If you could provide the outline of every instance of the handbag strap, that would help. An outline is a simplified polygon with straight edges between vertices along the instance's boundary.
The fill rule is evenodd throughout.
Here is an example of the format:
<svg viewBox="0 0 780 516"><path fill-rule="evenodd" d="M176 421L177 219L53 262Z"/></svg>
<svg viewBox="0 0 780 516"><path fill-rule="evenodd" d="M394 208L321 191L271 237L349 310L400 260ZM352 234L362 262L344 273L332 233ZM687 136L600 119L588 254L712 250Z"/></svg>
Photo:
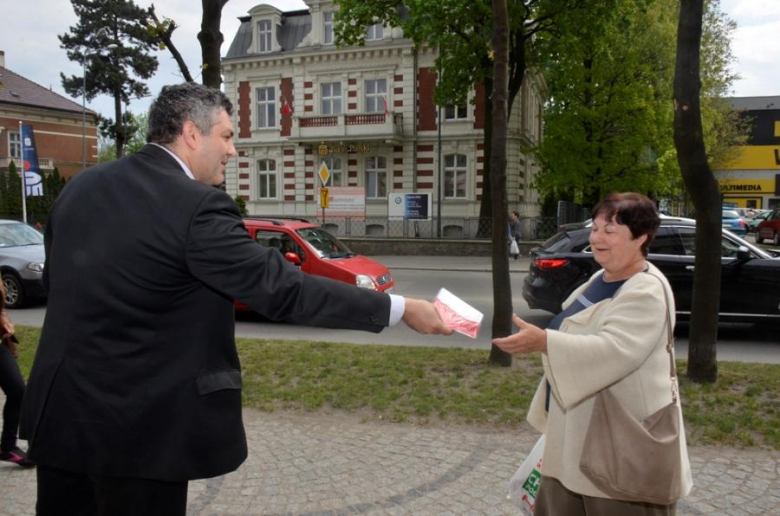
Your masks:
<svg viewBox="0 0 780 516"><path fill-rule="evenodd" d="M649 272L645 271L650 275L658 279L661 284L665 299L666 313L666 321L665 325L667 329L667 341L666 348L669 354L670 362L670 376L672 387L672 397L673 403L677 403L678 399L678 383L675 359L674 356L674 343L673 330L671 320L671 306L665 284L659 277Z"/></svg>

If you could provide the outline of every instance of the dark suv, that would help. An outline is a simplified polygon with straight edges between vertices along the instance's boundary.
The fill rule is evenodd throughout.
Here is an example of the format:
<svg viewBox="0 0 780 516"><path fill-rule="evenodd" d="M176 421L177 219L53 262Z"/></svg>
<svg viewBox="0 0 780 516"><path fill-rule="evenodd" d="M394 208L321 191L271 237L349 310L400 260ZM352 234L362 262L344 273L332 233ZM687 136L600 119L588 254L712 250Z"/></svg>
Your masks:
<svg viewBox="0 0 780 516"><path fill-rule="evenodd" d="M773 318L780 321L780 260L724 229L721 241L722 273L720 314L724 318L750 319L755 318ZM590 227L581 226L562 230L532 252L532 264L523 286L523 296L531 308L538 308L554 313L561 312L561 305L575 289L585 282L600 267L593 258L588 240ZM674 291L677 314L690 315L695 254L695 223L684 219L663 219L649 250L648 260L655 265L666 275Z"/></svg>
<svg viewBox="0 0 780 516"><path fill-rule="evenodd" d="M394 279L386 266L367 257L356 254L337 238L317 225L302 219L256 218L244 218L244 224L251 237L261 245L277 249L290 262L300 267L306 273L330 278L367 289L392 292L394 285ZM243 305L237 304L238 309L246 309Z"/></svg>

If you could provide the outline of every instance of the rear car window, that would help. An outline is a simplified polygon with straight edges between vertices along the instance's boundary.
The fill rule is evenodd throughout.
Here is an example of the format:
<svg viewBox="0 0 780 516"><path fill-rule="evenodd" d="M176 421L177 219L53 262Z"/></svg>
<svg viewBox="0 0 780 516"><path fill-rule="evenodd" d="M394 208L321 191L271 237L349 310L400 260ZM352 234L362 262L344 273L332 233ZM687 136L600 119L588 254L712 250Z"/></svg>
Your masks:
<svg viewBox="0 0 780 516"><path fill-rule="evenodd" d="M544 251L549 252L555 252L568 247L571 238L567 232L559 232L551 237L546 241L541 246Z"/></svg>
<svg viewBox="0 0 780 516"><path fill-rule="evenodd" d="M648 252L652 254L675 255L679 255L686 254L682 243L676 233L665 227L660 227L657 232L654 239L649 243Z"/></svg>
<svg viewBox="0 0 780 516"><path fill-rule="evenodd" d="M730 210L723 210L722 213L722 218L731 219L736 218L740 218L740 216L736 211Z"/></svg>

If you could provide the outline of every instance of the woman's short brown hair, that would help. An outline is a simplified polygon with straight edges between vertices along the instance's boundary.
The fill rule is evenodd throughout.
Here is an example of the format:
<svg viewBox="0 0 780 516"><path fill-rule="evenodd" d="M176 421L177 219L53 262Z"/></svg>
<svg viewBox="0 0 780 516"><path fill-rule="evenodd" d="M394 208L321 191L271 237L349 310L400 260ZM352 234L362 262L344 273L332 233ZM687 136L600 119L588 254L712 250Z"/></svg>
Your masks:
<svg viewBox="0 0 780 516"><path fill-rule="evenodd" d="M653 239L660 224L660 220L655 203L646 196L641 194L628 192L629 193L613 193L607 196L594 207L591 213L593 220L602 215L608 220L614 220L619 224L627 226L635 239L647 234L647 238L641 247L642 255L647 256L649 244Z"/></svg>

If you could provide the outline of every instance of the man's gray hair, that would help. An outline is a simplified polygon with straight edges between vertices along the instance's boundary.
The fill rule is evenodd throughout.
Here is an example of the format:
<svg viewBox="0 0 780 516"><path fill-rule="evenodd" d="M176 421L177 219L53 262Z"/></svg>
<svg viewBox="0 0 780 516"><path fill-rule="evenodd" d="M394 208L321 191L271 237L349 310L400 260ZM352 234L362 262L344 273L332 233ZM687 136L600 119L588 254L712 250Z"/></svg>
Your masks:
<svg viewBox="0 0 780 516"><path fill-rule="evenodd" d="M216 122L219 110L224 110L228 115L232 115L232 104L222 91L199 84L187 82L179 85L165 86L150 108L148 124L147 142L163 145L173 143L178 136L182 134L184 124L188 120L192 121L203 135L209 134Z"/></svg>

